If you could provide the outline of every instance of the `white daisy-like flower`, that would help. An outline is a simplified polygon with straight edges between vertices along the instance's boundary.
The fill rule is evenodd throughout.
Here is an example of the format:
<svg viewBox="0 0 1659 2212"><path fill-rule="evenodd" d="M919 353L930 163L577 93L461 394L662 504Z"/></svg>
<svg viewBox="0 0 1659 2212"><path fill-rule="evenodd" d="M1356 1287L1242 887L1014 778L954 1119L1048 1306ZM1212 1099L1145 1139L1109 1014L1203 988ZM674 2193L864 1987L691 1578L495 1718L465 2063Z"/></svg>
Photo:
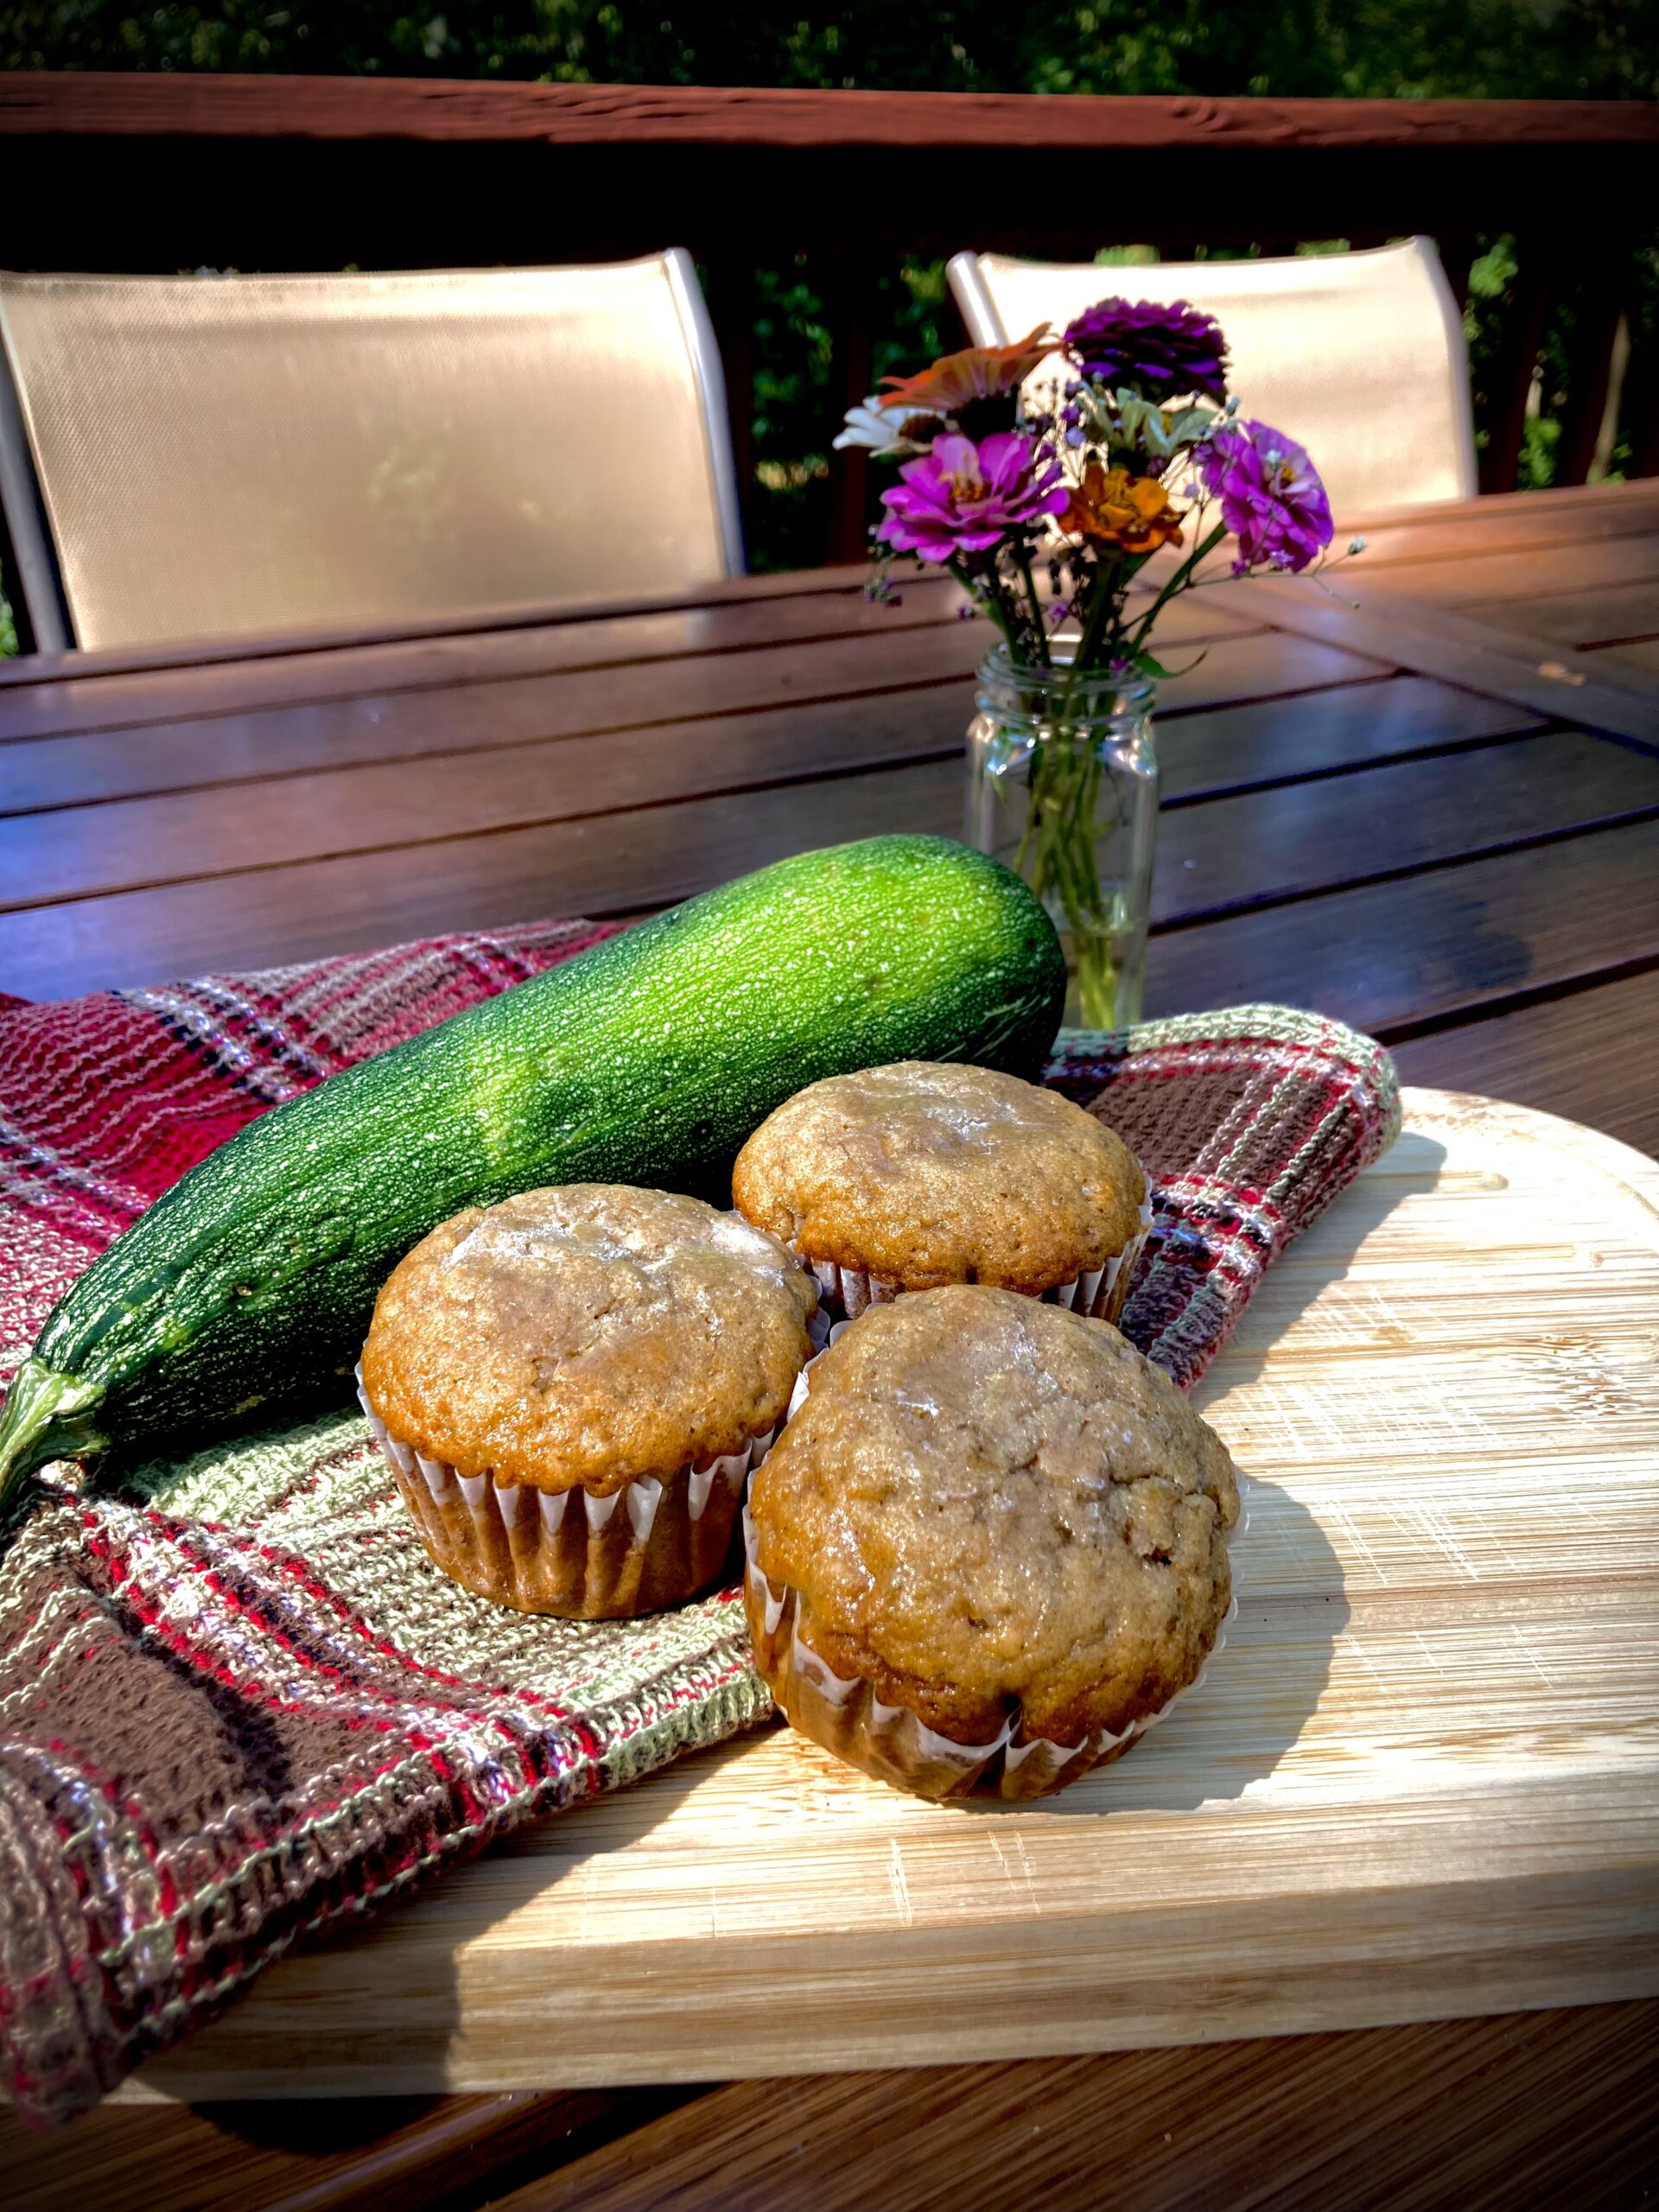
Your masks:
<svg viewBox="0 0 1659 2212"><path fill-rule="evenodd" d="M844 428L833 442L835 449L865 448L878 454L912 454L924 450L923 447L902 435L904 423L914 418L918 410L912 407L887 409L878 395L871 395L860 405L847 410Z"/></svg>

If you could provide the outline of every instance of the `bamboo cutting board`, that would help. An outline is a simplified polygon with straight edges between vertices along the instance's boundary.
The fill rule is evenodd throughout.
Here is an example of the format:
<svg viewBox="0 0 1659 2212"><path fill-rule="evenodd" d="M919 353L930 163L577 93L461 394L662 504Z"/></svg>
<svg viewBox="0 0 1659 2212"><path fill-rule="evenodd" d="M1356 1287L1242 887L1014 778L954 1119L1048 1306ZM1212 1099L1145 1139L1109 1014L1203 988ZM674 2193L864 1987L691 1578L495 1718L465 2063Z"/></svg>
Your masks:
<svg viewBox="0 0 1659 2212"><path fill-rule="evenodd" d="M1252 1481L1249 1527L1234 1550L1240 1615L1204 1684L1123 1761L1028 1808L934 1807L894 1796L779 1727L681 1765L598 1805L543 1822L353 1938L277 1965L224 2020L148 2072L150 2089L196 2098L566 2086L1006 2057L1383 2023L1659 1993L1659 1166L1581 1127L1483 1099L1408 1091L1407 1134L1274 1268L1198 1396Z"/></svg>

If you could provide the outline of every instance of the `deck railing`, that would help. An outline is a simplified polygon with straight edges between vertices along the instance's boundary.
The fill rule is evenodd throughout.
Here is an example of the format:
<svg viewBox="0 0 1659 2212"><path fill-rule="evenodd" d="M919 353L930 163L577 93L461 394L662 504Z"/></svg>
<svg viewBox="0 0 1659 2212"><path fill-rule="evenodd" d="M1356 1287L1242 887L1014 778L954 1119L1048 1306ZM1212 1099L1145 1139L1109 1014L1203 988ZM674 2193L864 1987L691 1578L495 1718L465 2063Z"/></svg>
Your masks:
<svg viewBox="0 0 1659 2212"><path fill-rule="evenodd" d="M702 263L726 363L741 481L750 483L754 270L806 255L830 333L838 395L861 398L871 382L873 280L903 258L976 248L1085 259L1109 243L1147 244L1178 259L1201 247L1290 251L1300 239L1342 237L1357 247L1419 231L1434 236L1459 296L1482 238L1513 238L1516 271L1485 372L1483 487L1513 486L1542 340L1554 309L1570 300L1555 480L1583 481L1594 457L1618 359L1632 473L1659 474L1659 344L1633 310L1640 253L1659 232L1659 105L1600 102L1048 97L511 84L410 79L21 73L0 79L0 195L9 210L3 257L12 267L114 270L478 265L602 259L683 243ZM832 472L824 556L855 559L863 546L868 492L861 455Z"/></svg>

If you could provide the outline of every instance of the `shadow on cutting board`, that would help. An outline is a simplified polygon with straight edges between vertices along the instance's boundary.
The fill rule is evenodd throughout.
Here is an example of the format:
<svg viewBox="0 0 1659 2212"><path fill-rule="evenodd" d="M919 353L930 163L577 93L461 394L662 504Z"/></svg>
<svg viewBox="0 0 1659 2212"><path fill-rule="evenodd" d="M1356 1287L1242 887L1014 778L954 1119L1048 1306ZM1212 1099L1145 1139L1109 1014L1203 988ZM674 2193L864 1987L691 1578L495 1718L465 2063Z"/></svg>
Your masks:
<svg viewBox="0 0 1659 2212"><path fill-rule="evenodd" d="M1332 1649L1350 1618L1341 1563L1322 1526L1306 1503L1252 1467L1252 1422L1229 1424L1229 1401L1261 1383L1283 1338L1299 1324L1354 1344L1388 1349L1409 1334L1373 1300L1322 1325L1307 1317L1349 1272L1362 1245L1383 1229L1403 1202L1431 1194L1439 1185L1446 1149L1433 1139L1408 1130L1379 1164L1338 1197L1271 1270L1230 1340L1194 1393L1194 1402L1229 1441L1248 1484L1249 1523L1231 1545L1237 1612L1223 1649L1212 1657L1201 1685L1179 1703L1126 1758L1041 1804L1057 1815L1185 1809L1237 1798L1270 1777L1300 1740L1328 1681Z"/></svg>
<svg viewBox="0 0 1659 2212"><path fill-rule="evenodd" d="M1424 1134L1408 1128L1382 1160L1339 1194L1269 1268L1231 1338L1224 1344L1192 1395L1194 1406L1225 1430L1225 1408L1217 1405L1224 1393L1257 1382L1268 1365L1281 1340L1327 1292L1351 1273L1360 1249L1407 1200L1429 1197L1439 1188L1446 1157L1445 1145ZM1405 1341L1404 1323L1392 1323L1373 1298L1363 1316L1343 1324L1343 1340L1359 1344L1363 1329L1373 1330L1379 1349Z"/></svg>
<svg viewBox="0 0 1659 2212"><path fill-rule="evenodd" d="M1248 1524L1230 1546L1237 1610L1220 1650L1211 1655L1200 1681L1187 1691L1125 1756L1052 1796L1021 1805L985 1807L990 1815L1084 1815L1097 1818L1136 1812L1183 1810L1236 1799L1270 1777L1298 1742L1327 1684L1333 1647L1349 1618L1341 1562L1308 1509L1275 1484L1250 1479Z"/></svg>
<svg viewBox="0 0 1659 2212"><path fill-rule="evenodd" d="M1446 1154L1438 1141L1409 1130L1381 1163L1338 1197L1273 1270L1194 1395L1194 1402L1230 1441L1248 1484L1248 1524L1231 1546L1237 1614L1203 1680L1125 1758L1031 1808L1058 1815L1185 1809L1237 1798L1270 1776L1294 1747L1325 1691L1334 1646L1350 1618L1341 1563L1317 1517L1297 1497L1254 1471L1249 1439L1227 1421L1228 1399L1260 1382L1281 1340L1350 1271L1361 1245L1383 1227L1402 1202L1435 1191ZM1339 1324L1344 1340L1358 1343L1369 1329L1378 1346L1392 1345L1394 1323L1368 1306L1365 1315Z"/></svg>

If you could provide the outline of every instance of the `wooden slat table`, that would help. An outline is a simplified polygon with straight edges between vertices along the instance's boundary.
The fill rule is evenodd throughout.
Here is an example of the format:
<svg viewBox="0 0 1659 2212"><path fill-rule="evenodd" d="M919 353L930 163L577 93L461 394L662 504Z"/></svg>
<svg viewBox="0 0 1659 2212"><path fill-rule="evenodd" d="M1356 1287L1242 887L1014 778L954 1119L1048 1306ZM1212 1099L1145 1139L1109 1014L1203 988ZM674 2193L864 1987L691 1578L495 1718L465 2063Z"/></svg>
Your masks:
<svg viewBox="0 0 1659 2212"><path fill-rule="evenodd" d="M850 571L728 586L676 607L518 611L420 635L92 657L0 671L0 989L31 996L277 961L537 912L632 913L798 848L894 827L956 830L968 673L985 641L942 584L909 587L898 610L868 606ZM1410 1082L1486 1090L1580 1118L1654 1152L1659 1137L1659 485L1487 499L1386 522L1329 592L1296 582L1215 588L1184 603L1162 635L1185 673L1166 687L1160 729L1166 782L1149 1010L1265 996L1314 1005L1382 1034ZM268 2107L110 2107L59 2140L0 2147L17 2205L208 2206L235 2190L248 2207L464 2204L992 2206L1018 2195L1055 2207L1126 2205L1632 2203L1659 2165L1659 2004L1071 2060L686 2088Z"/></svg>

